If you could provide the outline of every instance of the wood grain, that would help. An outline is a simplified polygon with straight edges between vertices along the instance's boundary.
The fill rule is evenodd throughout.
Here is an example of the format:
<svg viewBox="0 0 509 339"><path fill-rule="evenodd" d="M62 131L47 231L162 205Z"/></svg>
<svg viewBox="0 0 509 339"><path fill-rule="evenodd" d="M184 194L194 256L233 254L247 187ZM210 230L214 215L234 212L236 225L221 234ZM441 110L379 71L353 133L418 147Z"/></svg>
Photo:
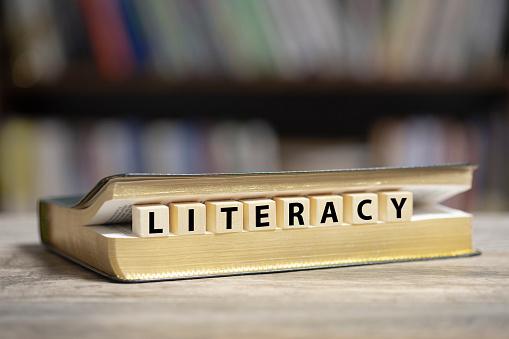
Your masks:
<svg viewBox="0 0 509 339"><path fill-rule="evenodd" d="M507 338L509 333L509 214L480 214L474 218L474 238L476 247L484 252L481 256L465 258L282 273L134 284L119 284L105 279L46 250L39 242L36 215L0 215L0 338L93 338L111 336L126 338L152 337L221 338L237 337L268 338L348 337L353 338L477 338L481 337Z"/></svg>

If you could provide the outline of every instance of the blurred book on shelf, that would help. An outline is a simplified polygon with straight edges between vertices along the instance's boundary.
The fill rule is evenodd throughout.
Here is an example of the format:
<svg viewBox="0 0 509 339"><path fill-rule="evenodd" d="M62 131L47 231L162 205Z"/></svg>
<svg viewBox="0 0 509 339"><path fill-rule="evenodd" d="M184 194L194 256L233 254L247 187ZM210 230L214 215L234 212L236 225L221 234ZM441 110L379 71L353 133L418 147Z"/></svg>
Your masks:
<svg viewBox="0 0 509 339"><path fill-rule="evenodd" d="M341 169L364 168L373 166L371 159L370 149L369 144L362 140L351 140L340 138L283 138L281 141L281 160L283 168L289 170L297 170L304 171L330 169Z"/></svg>
<svg viewBox="0 0 509 339"><path fill-rule="evenodd" d="M467 116L460 119L455 119L438 115L424 114L411 115L405 118L391 118L380 121L373 129L370 142L373 162L381 166L416 166L429 164L461 162L466 162L479 164L479 170L474 177L473 189L467 193L450 200L448 205L461 206L467 210L509 210L509 161L506 156L509 152L509 118L506 111L496 111Z"/></svg>
<svg viewBox="0 0 509 339"><path fill-rule="evenodd" d="M417 1L395 0L245 0L241 1L175 0L117 0L113 1L91 0L4 0L4 13L12 63L14 83L22 87L55 81L69 69L85 61L93 60L102 77L115 81L142 76L154 76L171 82L185 80L211 80L223 78L245 81L261 79L303 80L308 78L400 81L454 81L472 78L499 77L502 70L507 4L506 0L437 0Z"/></svg>
<svg viewBox="0 0 509 339"><path fill-rule="evenodd" d="M89 190L101 179L112 174L129 173L159 173L168 174L273 171L280 170L279 140L271 126L264 121L231 122L227 121L215 123L165 120L137 121L104 119L80 122L49 118L34 119L12 118L0 125L0 197L1 209L5 211L30 211L35 209L37 199L43 196L57 196L82 193Z"/></svg>

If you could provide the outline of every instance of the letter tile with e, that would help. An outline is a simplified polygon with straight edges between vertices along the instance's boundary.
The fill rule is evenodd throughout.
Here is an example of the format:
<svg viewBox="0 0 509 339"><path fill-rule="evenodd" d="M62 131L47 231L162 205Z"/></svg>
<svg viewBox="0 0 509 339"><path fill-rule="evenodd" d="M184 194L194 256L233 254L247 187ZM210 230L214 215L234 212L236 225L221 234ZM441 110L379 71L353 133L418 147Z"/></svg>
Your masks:
<svg viewBox="0 0 509 339"><path fill-rule="evenodd" d="M243 226L245 230L251 231L255 231L272 230L276 229L276 201L269 199L247 199L242 201L244 209L243 215L244 221Z"/></svg>

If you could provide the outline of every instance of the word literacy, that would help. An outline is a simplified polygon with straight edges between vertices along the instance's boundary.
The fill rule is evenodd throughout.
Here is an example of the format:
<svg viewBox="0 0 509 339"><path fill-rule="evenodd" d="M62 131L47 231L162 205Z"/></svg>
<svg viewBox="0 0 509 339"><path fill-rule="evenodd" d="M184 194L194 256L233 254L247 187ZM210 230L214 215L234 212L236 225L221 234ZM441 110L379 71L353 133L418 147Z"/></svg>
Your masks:
<svg viewBox="0 0 509 339"><path fill-rule="evenodd" d="M337 195L314 195L305 197L297 196L251 199L237 201L231 200L196 202L173 202L167 205L159 204L133 205L132 210L132 232L139 237L165 237L171 234L180 235L205 234L205 232L222 233L275 230L276 228L289 229L306 228L310 226L339 226L345 223L354 225L363 224L373 224L379 221L392 222L410 221L413 213L413 196L411 192L405 191L392 191L372 193L352 193Z"/></svg>

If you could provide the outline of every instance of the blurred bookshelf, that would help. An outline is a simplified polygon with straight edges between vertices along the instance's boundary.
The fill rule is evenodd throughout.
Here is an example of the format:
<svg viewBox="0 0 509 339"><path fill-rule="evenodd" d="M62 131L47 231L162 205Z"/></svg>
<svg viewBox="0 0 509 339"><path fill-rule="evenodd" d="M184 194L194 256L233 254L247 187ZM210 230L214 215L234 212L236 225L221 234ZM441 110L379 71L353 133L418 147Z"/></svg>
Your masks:
<svg viewBox="0 0 509 339"><path fill-rule="evenodd" d="M36 198L42 195L77 194L87 191L100 177L121 172L160 172L171 173L236 172L423 165L451 162L474 162L480 164L473 191L450 203L468 210L509 210L508 74L506 68L508 31L507 16L509 6L506 0L441 0L419 1L391 0L255 0L233 1L93 0L6 0L2 1L0 111L0 197L1 211L34 210Z"/></svg>

